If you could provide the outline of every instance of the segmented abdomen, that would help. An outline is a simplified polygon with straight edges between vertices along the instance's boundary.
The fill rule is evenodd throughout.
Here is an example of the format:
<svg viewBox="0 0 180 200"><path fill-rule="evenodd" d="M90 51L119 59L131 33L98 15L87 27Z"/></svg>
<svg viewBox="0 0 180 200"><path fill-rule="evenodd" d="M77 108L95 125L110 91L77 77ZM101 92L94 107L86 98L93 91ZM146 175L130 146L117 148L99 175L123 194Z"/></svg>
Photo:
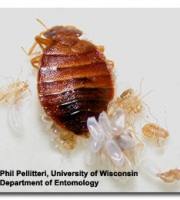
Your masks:
<svg viewBox="0 0 180 200"><path fill-rule="evenodd" d="M42 105L47 115L49 115L57 124L74 133L78 135L86 134L88 132L86 122L88 117L93 116L98 117L99 113L107 109L107 105L114 95L113 81L105 59L102 53L96 49L89 52L73 55L61 55L61 53L54 55L49 54L44 54L42 58L41 65L39 72L38 79L38 86L39 98Z"/></svg>

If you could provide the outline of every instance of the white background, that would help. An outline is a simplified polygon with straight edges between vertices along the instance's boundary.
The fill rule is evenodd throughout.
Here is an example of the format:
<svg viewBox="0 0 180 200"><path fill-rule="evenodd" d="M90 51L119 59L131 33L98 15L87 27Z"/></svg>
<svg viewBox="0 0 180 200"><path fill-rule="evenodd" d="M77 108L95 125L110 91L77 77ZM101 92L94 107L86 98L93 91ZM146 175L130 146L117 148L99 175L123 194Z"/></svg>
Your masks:
<svg viewBox="0 0 180 200"><path fill-rule="evenodd" d="M42 112L36 93L36 71L30 66L29 59L20 48L22 45L26 50L32 45L34 36L45 29L34 19L38 18L44 22L48 28L57 25L73 25L84 31L84 37L92 41L96 44L105 46L105 56L115 62L115 70L117 78L117 94L119 94L128 87L132 87L138 92L140 83L143 77L142 88L142 96L151 90L153 90L144 100L149 106L161 125L166 127L170 133L170 137L165 147L162 150L152 146L149 155L160 167L164 171L180 166L180 148L179 144L180 138L179 129L180 95L180 80L179 76L180 54L180 9L57 9L0 9L0 22L1 26L0 31L0 53L1 57L0 62L0 75L8 77L13 77L16 79L22 67L23 71L20 77L22 79L28 79L30 85L31 93L26 101L21 104L21 112L23 117L24 129L24 134L19 137L12 132L7 122L7 105L0 105L1 126L0 137L0 169L43 170L51 171L51 169L71 171L82 170L87 171L90 169L84 164L85 148L79 148L80 150L72 153L71 159L67 160L55 149L55 145L48 134L44 134L44 125L39 116ZM15 187L11 188L7 187L1 187L0 191L7 192L11 191L42 192L70 192L72 191L81 192L175 192L180 191L180 183L167 184L139 173L139 176L130 180L126 185L119 185L111 177L101 181L97 188L83 187Z"/></svg>

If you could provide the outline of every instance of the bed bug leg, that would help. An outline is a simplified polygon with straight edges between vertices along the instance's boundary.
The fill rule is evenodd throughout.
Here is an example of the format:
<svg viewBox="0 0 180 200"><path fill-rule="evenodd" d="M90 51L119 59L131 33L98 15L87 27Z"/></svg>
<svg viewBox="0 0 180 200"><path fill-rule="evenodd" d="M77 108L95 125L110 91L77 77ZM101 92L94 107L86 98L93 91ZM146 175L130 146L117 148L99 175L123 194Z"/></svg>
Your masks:
<svg viewBox="0 0 180 200"><path fill-rule="evenodd" d="M65 149L70 150L74 149L77 143L77 140L76 135L71 132L63 131L61 128L60 130L58 126L57 128L59 129L60 133L60 135L54 138L54 141L59 145L64 147Z"/></svg>
<svg viewBox="0 0 180 200"><path fill-rule="evenodd" d="M31 59L31 63L34 68L39 69L39 63L40 65L42 55L40 55Z"/></svg>
<svg viewBox="0 0 180 200"><path fill-rule="evenodd" d="M50 43L46 41L48 40L50 41L52 40L50 40L46 38L47 39L40 37L47 31L43 31L41 32L40 32L38 36L35 37L35 41L31 48L30 49L28 53L25 51L23 47L22 48L24 52L28 55L37 54L39 54L39 52L32 53L35 48L38 43L42 49L43 50L44 50L44 46L43 48L42 44L46 45ZM38 19L36 19L44 28L48 30L48 29L42 21Z"/></svg>
<svg viewBox="0 0 180 200"><path fill-rule="evenodd" d="M37 44L37 42L35 41L32 46L28 52L23 48L25 47L21 47L21 48L27 56L29 56L35 54L39 54L41 52L32 53Z"/></svg>
<svg viewBox="0 0 180 200"><path fill-rule="evenodd" d="M27 56L33 55L36 54L40 54L40 52L34 52L33 54L33 51L38 43L36 40L35 41L31 47L28 52L23 48L25 47L21 47L21 48ZM44 34L45 31L44 31L40 33L39 36L39 37Z"/></svg>
<svg viewBox="0 0 180 200"><path fill-rule="evenodd" d="M60 139L62 140L63 144L63 146L67 149L74 149L76 145L77 142L75 134L74 134L70 132L63 132L62 134L61 132Z"/></svg>
<svg viewBox="0 0 180 200"><path fill-rule="evenodd" d="M35 54L40 54L40 52L37 52L33 53L33 51L37 44L39 44L39 45L41 48L43 52L45 48L43 45L47 46L47 45L51 44L52 41L49 39L42 38L41 35L45 32L42 32L39 34L40 35L35 37L35 41L34 43L28 52L27 53L23 47L21 47L24 52L29 56ZM37 69L39 68L39 64L41 60L42 56L43 55L39 55L31 59L31 63L33 67Z"/></svg>
<svg viewBox="0 0 180 200"><path fill-rule="evenodd" d="M108 64L111 70L112 69L114 68L114 62L112 60L108 60Z"/></svg>
<svg viewBox="0 0 180 200"><path fill-rule="evenodd" d="M97 45L97 49L101 51L102 52L104 52L104 46L100 46L102 45L98 46Z"/></svg>
<svg viewBox="0 0 180 200"><path fill-rule="evenodd" d="M39 35L35 37L36 43L39 44L40 48L41 46L42 51L44 51L45 47L42 46L45 45L46 46L51 44L52 42L52 40L47 38L42 38L41 35Z"/></svg>
<svg viewBox="0 0 180 200"><path fill-rule="evenodd" d="M42 38L41 36L46 32L44 31L39 34L39 35L35 37L35 41L31 47L28 52L22 47L21 47L23 51L24 51L26 55L31 56L29 55L39 54L42 52L34 52L33 54L33 51L38 43L40 47L41 47L42 51L46 48L42 46L45 45L51 44L51 40L47 38Z"/></svg>

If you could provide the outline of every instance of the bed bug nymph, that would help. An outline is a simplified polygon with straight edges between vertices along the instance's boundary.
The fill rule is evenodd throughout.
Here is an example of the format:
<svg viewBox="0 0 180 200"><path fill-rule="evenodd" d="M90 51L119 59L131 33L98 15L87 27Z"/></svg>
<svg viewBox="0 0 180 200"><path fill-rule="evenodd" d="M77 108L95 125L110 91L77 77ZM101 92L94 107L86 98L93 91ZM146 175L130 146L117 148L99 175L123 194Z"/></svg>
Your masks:
<svg viewBox="0 0 180 200"><path fill-rule="evenodd" d="M149 124L144 125L142 129L143 134L147 139L151 140L155 140L157 142L158 146L162 146L164 143L164 141L169 135L168 131L167 131L163 128L156 124L152 123L147 123Z"/></svg>
<svg viewBox="0 0 180 200"><path fill-rule="evenodd" d="M83 32L72 26L55 26L41 33L35 37L35 42L27 55L31 55L34 48L38 43L42 50L42 54L32 59L31 64L36 68L38 68L37 88L40 102L46 114L58 125L67 131L68 133L72 133L76 135L88 136L89 134L87 128L87 118L93 116L97 118L101 112L107 110L107 105L114 95L114 86L112 72L113 62L106 59L103 53L104 48L101 46L97 46L88 41L79 38Z"/></svg>

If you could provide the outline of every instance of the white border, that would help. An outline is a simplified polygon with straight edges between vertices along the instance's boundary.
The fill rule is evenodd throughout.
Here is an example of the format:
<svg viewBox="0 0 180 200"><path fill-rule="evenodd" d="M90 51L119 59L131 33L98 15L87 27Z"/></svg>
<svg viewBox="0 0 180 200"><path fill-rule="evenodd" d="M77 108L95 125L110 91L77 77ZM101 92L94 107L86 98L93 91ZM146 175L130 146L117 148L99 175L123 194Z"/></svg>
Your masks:
<svg viewBox="0 0 180 200"><path fill-rule="evenodd" d="M7 8L5 7L12 8L21 8L19 7L28 8L26 7L33 8L53 8L57 7L66 8L68 7L75 8L116 8L114 7L123 8L171 8L180 7L180 1L178 0L89 0L91 1L83 0L37 0L28 0L24 1L20 0L6 0L0 2L0 8Z"/></svg>

